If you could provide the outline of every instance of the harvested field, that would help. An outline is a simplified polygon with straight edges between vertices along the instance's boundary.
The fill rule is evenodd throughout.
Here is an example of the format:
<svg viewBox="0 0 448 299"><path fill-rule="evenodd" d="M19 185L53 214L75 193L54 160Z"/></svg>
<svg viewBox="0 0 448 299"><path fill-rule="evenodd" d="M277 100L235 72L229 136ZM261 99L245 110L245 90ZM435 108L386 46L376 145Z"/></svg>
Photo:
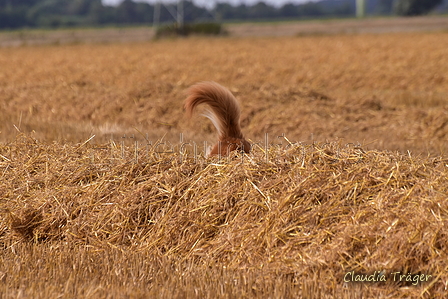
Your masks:
<svg viewBox="0 0 448 299"><path fill-rule="evenodd" d="M448 161L446 156L448 127L448 34L437 32L249 38L195 38L136 43L100 45L88 44L33 46L0 49L0 174L0 293L3 298L409 298L444 298L448 284L447 232L448 216ZM217 138L210 122L199 116L190 121L183 117L182 104L187 86L201 80L214 80L230 88L242 104L242 126L246 137L256 144L250 155L219 159L202 157L203 142L210 144ZM198 145L198 153L193 152L193 141ZM369 282L354 282L364 277Z"/></svg>
<svg viewBox="0 0 448 299"><path fill-rule="evenodd" d="M445 151L448 131L447 119L448 78L448 35L444 33L411 33L399 34L280 38L195 38L132 44L51 46L11 48L0 49L0 70L1 107L0 140L9 141L14 139L18 129L25 133L35 132L35 137L41 140L50 140L82 142L94 134L97 142L104 142L112 138L116 141L125 134L141 134L153 140L165 137L178 142L180 132L188 139L200 133L201 139L213 142L215 134L211 124L199 117L190 122L183 118L182 104L186 88L197 81L214 80L230 88L242 102L242 124L247 136L254 141L264 140L265 132L275 137L284 134L292 141L322 141L340 138L348 142L359 142L373 149L401 150L416 153L439 155Z"/></svg>
<svg viewBox="0 0 448 299"><path fill-rule="evenodd" d="M363 19L291 21L240 23L225 23L224 28L232 37L272 36L323 35L344 34L407 32L439 32L448 30L448 18L444 16L433 16L429 17L397 18L369 18ZM92 43L135 42L149 41L155 38L155 31L153 27L143 27L129 28L125 27L121 28L85 29L45 30L23 30L7 32L0 32L0 47L13 47L29 45Z"/></svg>

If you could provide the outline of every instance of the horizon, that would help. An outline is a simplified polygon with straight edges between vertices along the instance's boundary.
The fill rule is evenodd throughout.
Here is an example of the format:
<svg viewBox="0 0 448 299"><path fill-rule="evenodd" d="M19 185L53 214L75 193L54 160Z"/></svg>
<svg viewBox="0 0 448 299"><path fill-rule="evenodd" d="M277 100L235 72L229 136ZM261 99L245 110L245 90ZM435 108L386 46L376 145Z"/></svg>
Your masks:
<svg viewBox="0 0 448 299"><path fill-rule="evenodd" d="M265 1L257 0L219 0L215 1L205 0L193 0L192 2L196 5L209 8L213 7L217 1L221 3L225 2L233 5L238 5L243 3L247 5L251 5L255 4L259 2L264 2L269 5L275 6L276 7L280 7L285 4L290 3L296 4L308 2L317 2L314 0L263 0ZM177 1L175 0L162 1L156 0L132 0L135 2L144 2L152 4L159 2L172 3ZM102 0L103 5L110 5L115 6L124 1L122 0Z"/></svg>

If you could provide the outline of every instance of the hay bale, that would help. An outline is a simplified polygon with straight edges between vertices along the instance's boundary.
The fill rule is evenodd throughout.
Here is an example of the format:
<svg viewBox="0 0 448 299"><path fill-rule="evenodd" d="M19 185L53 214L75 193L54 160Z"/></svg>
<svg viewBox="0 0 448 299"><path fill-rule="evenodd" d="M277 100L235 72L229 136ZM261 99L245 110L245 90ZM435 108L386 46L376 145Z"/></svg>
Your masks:
<svg viewBox="0 0 448 299"><path fill-rule="evenodd" d="M447 236L445 229L448 209L446 199L448 181L446 161L442 159L429 159L385 151L366 151L359 147L333 143L296 144L287 148L254 149L253 154L220 159L195 157L174 153L165 157L151 150L140 149L138 162L133 147L125 147L126 155L120 156L120 149L110 144L102 145L106 150L98 151L88 143L73 145L47 144L20 135L14 142L0 147L2 161L0 171L5 179L0 182L0 209L12 215L0 221L0 241L5 251L5 258L20 255L22 262L19 267L33 271L17 272L17 264L8 263L4 271L11 273L0 286L2 290L18 288L20 274L28 286L34 285L29 294L43 287L49 295L56 292L34 280L35 263L44 263L40 276L61 276L55 283L70 278L70 267L58 265L56 270L43 256L59 257L78 270L78 283L66 293L82 295L81 285L88 282L90 287L107 285L120 294L130 294L131 281L137 284L138 294L156 294L150 290L161 284L165 286L160 294L176 296L199 294L203 297L220 296L257 297L320 293L324 297L333 294L340 296L389 294L393 297L418 296L438 297L443 294L447 278ZM359 284L346 281L354 275L384 275L388 281ZM428 281L419 281L416 286L405 278L408 273L415 275L432 275ZM96 256L97 251L108 257Z"/></svg>

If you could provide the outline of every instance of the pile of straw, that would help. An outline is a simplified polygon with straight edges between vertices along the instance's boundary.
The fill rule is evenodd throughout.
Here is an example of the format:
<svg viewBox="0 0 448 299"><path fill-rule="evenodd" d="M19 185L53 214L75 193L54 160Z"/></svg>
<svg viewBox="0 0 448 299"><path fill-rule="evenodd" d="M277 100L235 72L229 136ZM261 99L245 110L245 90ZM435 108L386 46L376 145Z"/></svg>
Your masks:
<svg viewBox="0 0 448 299"><path fill-rule="evenodd" d="M27 136L19 136L15 141L0 147L0 210L0 243L3 252L0 262L0 292L13 297L72 296L94 297L110 295L177 297L243 297L284 298L316 294L343 297L370 295L394 298L411 296L442 297L448 282L447 232L448 204L446 200L448 190L447 161L440 159L428 159L384 151L366 151L358 146L335 143L293 144L285 148L254 148L253 153L243 156L212 158L193 157L190 153L159 154L152 149L137 149L109 144L95 147L88 142L74 145L46 144ZM388 281L358 283L347 281L349 271L366 275L382 273ZM430 279L415 285L411 282L392 280L394 272L431 275Z"/></svg>

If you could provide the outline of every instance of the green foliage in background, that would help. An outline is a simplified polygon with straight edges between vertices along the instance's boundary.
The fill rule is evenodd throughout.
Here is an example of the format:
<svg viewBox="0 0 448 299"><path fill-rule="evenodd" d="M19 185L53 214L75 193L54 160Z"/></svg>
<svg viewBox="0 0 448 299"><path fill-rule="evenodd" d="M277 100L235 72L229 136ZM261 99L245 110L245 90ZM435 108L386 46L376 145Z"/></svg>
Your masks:
<svg viewBox="0 0 448 299"><path fill-rule="evenodd" d="M122 0L118 6L105 6L101 0L0 0L0 29L33 28L49 28L116 25L152 25L154 21L154 4L132 0ZM190 0L183 0L184 23L207 23L214 22L292 19L329 18L354 17L356 9L356 0L332 0L310 1L298 4L286 3L278 8L262 1L249 5L244 4L234 5L220 1L211 9L197 6ZM366 15L390 15L394 13L401 15L415 15L427 13L435 8L441 13L448 12L448 0L366 0ZM165 24L172 23L176 14L177 1L166 2L161 8L159 19L160 23Z"/></svg>
<svg viewBox="0 0 448 299"><path fill-rule="evenodd" d="M443 0L396 0L394 10L397 15L407 16L411 16L420 15L428 13L443 2Z"/></svg>
<svg viewBox="0 0 448 299"><path fill-rule="evenodd" d="M202 35L216 35L225 34L221 24L217 23L199 23L185 24L181 26L175 23L176 24L167 25L159 27L156 32L156 37L159 38L166 37L185 36L197 34Z"/></svg>

